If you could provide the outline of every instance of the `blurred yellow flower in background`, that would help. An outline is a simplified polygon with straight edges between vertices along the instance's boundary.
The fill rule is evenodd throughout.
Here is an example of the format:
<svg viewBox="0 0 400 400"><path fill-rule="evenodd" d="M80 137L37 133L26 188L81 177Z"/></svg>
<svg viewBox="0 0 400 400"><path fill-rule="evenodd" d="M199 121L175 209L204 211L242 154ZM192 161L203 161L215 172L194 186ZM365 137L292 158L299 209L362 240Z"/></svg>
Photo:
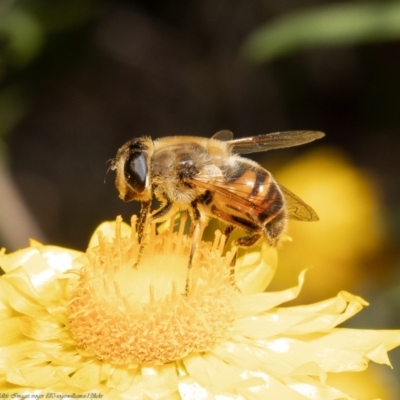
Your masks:
<svg viewBox="0 0 400 400"><path fill-rule="evenodd" d="M382 247L385 241L382 212L379 206L379 193L366 173L354 167L340 150L332 148L319 148L295 159L289 163L276 174L276 178L315 209L320 219L318 223L303 224L294 222L289 224L288 234L294 241L283 244L284 251L280 251L280 266L273 284L279 287L289 285L302 268L313 266L308 273L305 289L300 297L302 301L313 301L325 298L344 288L348 290L358 289L358 284L365 274L365 264L371 265L370 258L376 258L376 254ZM294 274L287 274L290 270Z"/></svg>
<svg viewBox="0 0 400 400"><path fill-rule="evenodd" d="M329 383L329 375L350 371L361 371L367 368L369 361L390 365L386 352L400 344L400 331L340 329L335 327L362 309L366 302L360 298L343 291L333 298L307 306L281 307L282 303L295 299L304 281L304 271L300 274L298 284L292 288L276 292L264 292L274 273L277 261L276 250L263 245L239 258L236 267L236 284L232 280L231 265L235 252L234 248L224 253L225 237L217 232L213 242L201 242L189 278L189 291L185 293L188 253L192 242L183 232L183 222L176 233L169 229L159 234L153 232L144 247L140 262L136 265L140 247L136 240L135 220L130 227L117 219L117 223L105 223L100 226L91 240L86 254L53 246L45 246L33 241L29 248L0 256L0 265L6 273L0 277L0 385L2 393L36 394L57 393L71 394L98 393L109 399L240 399L353 399L352 394L346 394Z"/></svg>

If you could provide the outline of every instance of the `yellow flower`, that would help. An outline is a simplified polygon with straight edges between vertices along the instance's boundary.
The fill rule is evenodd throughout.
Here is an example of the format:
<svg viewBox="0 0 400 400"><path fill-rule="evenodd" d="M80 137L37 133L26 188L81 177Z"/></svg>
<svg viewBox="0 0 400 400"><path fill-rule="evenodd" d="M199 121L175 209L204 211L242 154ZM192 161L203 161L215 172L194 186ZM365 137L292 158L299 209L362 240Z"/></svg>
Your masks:
<svg viewBox="0 0 400 400"><path fill-rule="evenodd" d="M362 286L369 278L378 286L383 279L389 279L387 262L382 254L385 238L382 210L379 206L379 190L375 188L371 179L364 171L356 168L341 150L333 148L317 148L302 155L284 166L275 177L296 194L301 194L302 199L311 204L318 214L321 222L305 224L293 222L289 227L289 234L294 240L286 245L280 255L280 266L275 281L284 287L306 266L315 266L308 275L304 290L300 296L303 302L317 301L333 295L343 287L349 289ZM286 273L288 266L292 273ZM301 253L301 260L297 257Z"/></svg>
<svg viewBox="0 0 400 400"><path fill-rule="evenodd" d="M344 394L327 383L328 373L365 370L370 360L390 365L386 352L400 344L400 331L380 331L343 329L335 327L359 311L367 302L346 292L341 292L334 298L308 306L280 307L282 303L295 299L305 278L302 272L297 286L280 292L264 292L274 273L277 261L275 250L264 245L237 260L234 284L231 265L236 253L234 248L224 254L225 237L217 232L213 243L200 242L192 268L188 276L187 262L191 241L184 233L182 222L177 232L168 229L159 234L152 232L142 250L137 242L134 220L129 228L118 219L116 223L101 224L85 253L32 242L30 247L11 254L0 254L0 266L6 273L0 277L0 392L15 398L77 398L81 397L115 399L182 399L186 400L267 399L352 399L350 395ZM186 279L189 275L189 291L185 292Z"/></svg>

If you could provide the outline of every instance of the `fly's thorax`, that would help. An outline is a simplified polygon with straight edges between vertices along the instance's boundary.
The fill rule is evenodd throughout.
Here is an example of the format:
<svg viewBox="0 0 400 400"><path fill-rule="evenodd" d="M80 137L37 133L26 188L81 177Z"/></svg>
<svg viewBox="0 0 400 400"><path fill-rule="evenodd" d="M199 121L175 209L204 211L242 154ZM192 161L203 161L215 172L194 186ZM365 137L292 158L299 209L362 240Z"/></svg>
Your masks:
<svg viewBox="0 0 400 400"><path fill-rule="evenodd" d="M220 167L229 159L230 155L226 143L216 140L197 137L178 136L159 139L154 142L155 148L151 163L152 167L152 179L154 190L154 195L159 198L165 197L178 205L181 209L187 206L206 192L206 189L199 184L201 182L221 182L225 179Z"/></svg>
<svg viewBox="0 0 400 400"><path fill-rule="evenodd" d="M171 137L161 138L154 141L154 147L156 155L166 152L173 152L178 158L189 159L187 158L194 159L201 157L196 162L213 164L219 166L230 156L231 152L228 147L227 142L213 139L191 136L175 136Z"/></svg>
<svg viewBox="0 0 400 400"><path fill-rule="evenodd" d="M166 144L169 142L164 140L165 144L164 146L157 145L151 160L152 167L154 175L161 179L164 175L167 178L174 175L180 176L179 174L189 173L201 168L202 162L203 164L207 157L206 149L195 142L178 143Z"/></svg>
<svg viewBox="0 0 400 400"><path fill-rule="evenodd" d="M152 182L154 196L161 200L166 198L179 208L186 208L198 195L199 188L187 183L187 181L197 175L201 167L204 158L204 154L196 144L188 143L182 145L173 145L160 148L154 153L152 160Z"/></svg>
<svg viewBox="0 0 400 400"><path fill-rule="evenodd" d="M206 146L209 158L209 162L218 167L220 167L231 159L233 160L236 156L233 155L228 147L226 142L219 141L219 140L210 139L206 141Z"/></svg>

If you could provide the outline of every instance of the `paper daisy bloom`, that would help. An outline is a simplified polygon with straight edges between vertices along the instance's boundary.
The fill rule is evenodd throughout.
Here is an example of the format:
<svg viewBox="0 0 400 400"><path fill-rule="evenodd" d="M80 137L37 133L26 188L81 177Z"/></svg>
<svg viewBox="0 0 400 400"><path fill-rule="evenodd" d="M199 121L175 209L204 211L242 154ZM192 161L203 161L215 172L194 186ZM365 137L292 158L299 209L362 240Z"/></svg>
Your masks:
<svg viewBox="0 0 400 400"><path fill-rule="evenodd" d="M360 330L335 328L363 308L366 303L360 298L343 291L330 300L305 306L285 307L280 305L298 296L304 277L301 273L297 287L278 292L264 292L276 268L277 259L275 250L264 245L238 258L234 275L235 248L225 250L225 238L218 231L212 243L201 242L198 247L192 269L188 272L187 261L192 239L184 234L183 222L175 233L170 228L159 234L152 232L142 247L137 243L135 221L129 226L117 219L117 223L104 223L98 228L85 253L32 242L30 247L13 253L0 255L0 266L6 273L0 277L0 393L15 398L66 398L222 400L232 399L251 400L349 399L353 398L328 385L325 380L329 373L364 370L370 362L390 364L386 352L400 344L400 330ZM187 278L190 288L185 291Z"/></svg>

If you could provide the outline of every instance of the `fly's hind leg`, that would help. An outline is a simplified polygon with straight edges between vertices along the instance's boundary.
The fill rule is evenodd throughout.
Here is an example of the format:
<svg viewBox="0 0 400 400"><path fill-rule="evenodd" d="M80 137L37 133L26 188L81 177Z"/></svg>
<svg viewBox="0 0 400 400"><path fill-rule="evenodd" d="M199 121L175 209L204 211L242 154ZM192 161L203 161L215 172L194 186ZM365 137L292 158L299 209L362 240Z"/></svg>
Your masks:
<svg viewBox="0 0 400 400"><path fill-rule="evenodd" d="M254 246L262 237L262 232L258 231L247 235L236 240L235 241L235 245L239 247L246 248L248 248Z"/></svg>
<svg viewBox="0 0 400 400"><path fill-rule="evenodd" d="M225 230L225 234L229 236L233 230L237 227L244 229L248 235L235 240L232 244L235 246L245 248L251 247L257 243L261 239L263 235L262 231L259 226L252 222L247 219L242 218L238 216L233 215L227 212L216 207L211 207L211 211L214 216L219 219L229 224ZM232 283L236 286L235 275L235 268L237 256L237 252L230 263L230 274Z"/></svg>
<svg viewBox="0 0 400 400"><path fill-rule="evenodd" d="M253 246L260 241L263 235L262 232L252 232L245 236L235 240L233 243L235 246L243 248L249 248ZM233 285L240 291L240 290L236 283L235 274L235 269L237 257L237 251L236 253L232 260L230 264L230 278Z"/></svg>
<svg viewBox="0 0 400 400"><path fill-rule="evenodd" d="M236 228L232 225L228 225L224 230L224 234L226 237L226 242L228 242L228 240L230 236L230 235L233 231Z"/></svg>
<svg viewBox="0 0 400 400"><path fill-rule="evenodd" d="M151 205L151 201L146 201L148 202L142 202L138 220L137 225L138 242L141 244L143 240L145 227L148 217L150 210Z"/></svg>

